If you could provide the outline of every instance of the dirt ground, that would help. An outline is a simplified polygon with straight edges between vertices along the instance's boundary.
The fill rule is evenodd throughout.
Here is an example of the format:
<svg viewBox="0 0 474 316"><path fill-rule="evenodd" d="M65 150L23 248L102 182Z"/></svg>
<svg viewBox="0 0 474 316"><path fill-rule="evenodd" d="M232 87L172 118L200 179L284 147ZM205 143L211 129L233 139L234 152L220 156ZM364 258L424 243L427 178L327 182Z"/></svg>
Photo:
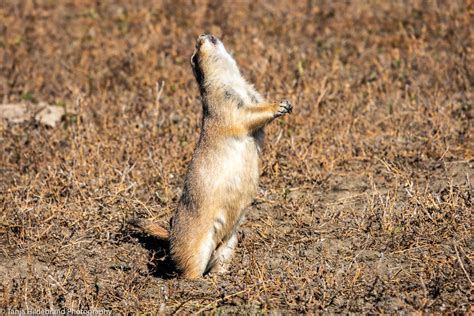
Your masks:
<svg viewBox="0 0 474 316"><path fill-rule="evenodd" d="M9 104L44 102L64 108L66 114L55 128L30 119L17 123L2 119L0 125L0 309L109 309L119 312L305 313L314 312L466 312L472 307L473 253L474 112L473 1L139 1L6 1L0 1L0 103ZM216 33L236 58L244 74L268 100L290 99L295 112L268 127L262 166L260 191L239 234L239 245L228 274L189 282L175 277L158 242L135 232L126 223L132 217L152 217L167 224L179 196L185 171L198 137L201 112L199 94L189 63L196 37L205 31Z"/></svg>

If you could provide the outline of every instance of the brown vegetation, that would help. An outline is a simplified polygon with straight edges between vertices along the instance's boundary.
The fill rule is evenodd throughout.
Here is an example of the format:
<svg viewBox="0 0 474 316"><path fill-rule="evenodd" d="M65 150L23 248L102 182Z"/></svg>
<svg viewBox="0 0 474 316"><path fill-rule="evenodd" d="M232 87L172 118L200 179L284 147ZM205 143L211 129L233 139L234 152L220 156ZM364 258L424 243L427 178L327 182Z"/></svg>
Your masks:
<svg viewBox="0 0 474 316"><path fill-rule="evenodd" d="M472 303L473 217L473 89L474 75L472 23L474 8L463 1L292 1L103 1L24 1L1 1L0 7L0 101L11 104L22 101L60 105L67 111L61 123L53 129L30 119L22 123L0 122L0 307L27 308L111 309L117 311L192 311L251 312L272 310L302 312L323 310L331 312L466 311ZM205 31L215 32L233 52L246 77L271 100L290 99L294 105L294 113L268 128L261 180L261 192L250 209L229 274L208 277L198 281L183 281L164 273L163 252L156 242L134 233L125 223L132 217L155 217L166 223L179 195L185 168L197 140L201 111L198 92L189 64L196 36Z"/></svg>

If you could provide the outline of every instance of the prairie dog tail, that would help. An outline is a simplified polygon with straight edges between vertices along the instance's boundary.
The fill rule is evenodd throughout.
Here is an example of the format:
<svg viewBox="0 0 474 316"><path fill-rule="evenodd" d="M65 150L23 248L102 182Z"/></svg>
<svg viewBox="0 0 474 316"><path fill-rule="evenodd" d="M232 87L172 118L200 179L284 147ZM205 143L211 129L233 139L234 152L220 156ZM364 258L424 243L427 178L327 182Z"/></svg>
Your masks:
<svg viewBox="0 0 474 316"><path fill-rule="evenodd" d="M168 229L165 228L156 223L151 220L145 219L132 219L128 221L129 224L137 228L145 233L158 239L164 240L168 240L170 235Z"/></svg>

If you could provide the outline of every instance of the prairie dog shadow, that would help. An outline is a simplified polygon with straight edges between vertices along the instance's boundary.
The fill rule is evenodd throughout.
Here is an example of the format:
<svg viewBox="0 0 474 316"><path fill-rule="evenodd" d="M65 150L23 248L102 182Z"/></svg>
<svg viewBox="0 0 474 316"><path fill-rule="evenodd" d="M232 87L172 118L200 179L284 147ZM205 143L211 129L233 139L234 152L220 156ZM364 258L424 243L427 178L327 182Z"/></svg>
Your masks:
<svg viewBox="0 0 474 316"><path fill-rule="evenodd" d="M130 236L138 239L138 242L145 248L149 251L150 260L147 266L150 273L155 277L166 279L176 278L178 274L175 266L170 257L169 244L168 240L163 240L150 236L144 234L139 232L132 232Z"/></svg>

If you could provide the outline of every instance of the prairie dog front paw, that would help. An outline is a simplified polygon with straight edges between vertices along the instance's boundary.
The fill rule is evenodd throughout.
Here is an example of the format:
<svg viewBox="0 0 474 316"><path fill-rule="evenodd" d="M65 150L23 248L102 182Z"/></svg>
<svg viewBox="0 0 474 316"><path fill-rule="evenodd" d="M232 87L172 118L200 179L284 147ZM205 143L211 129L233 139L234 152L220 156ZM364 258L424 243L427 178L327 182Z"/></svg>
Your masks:
<svg viewBox="0 0 474 316"><path fill-rule="evenodd" d="M293 106L292 105L288 100L282 100L284 101L280 102L279 107L277 113L275 113L275 117L278 117L288 113L291 113L292 111Z"/></svg>

